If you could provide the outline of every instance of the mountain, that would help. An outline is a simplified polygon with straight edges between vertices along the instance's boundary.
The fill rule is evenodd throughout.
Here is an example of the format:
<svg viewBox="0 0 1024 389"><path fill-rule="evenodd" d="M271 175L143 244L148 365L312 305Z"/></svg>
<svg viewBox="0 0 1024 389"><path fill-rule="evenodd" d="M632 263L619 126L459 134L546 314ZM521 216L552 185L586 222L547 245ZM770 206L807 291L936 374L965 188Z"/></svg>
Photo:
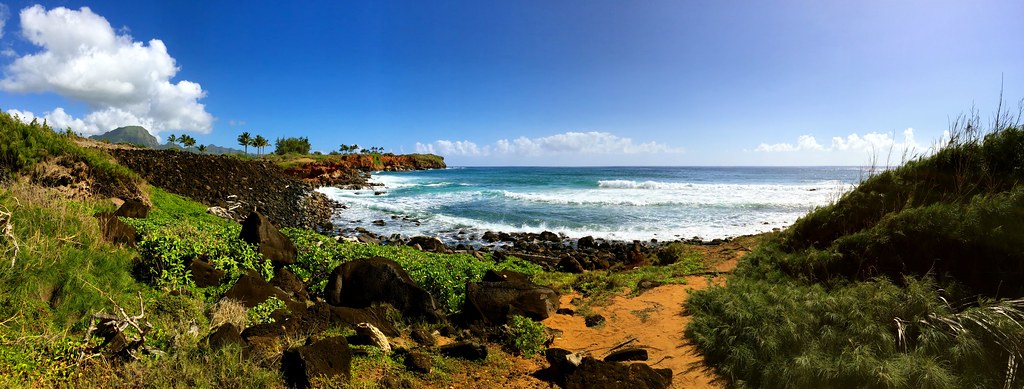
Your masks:
<svg viewBox="0 0 1024 389"><path fill-rule="evenodd" d="M114 144L121 143L125 143L137 145L149 148L157 148L159 144L158 140L143 127L139 126L126 126L117 128L103 134L91 136L90 139L107 141Z"/></svg>

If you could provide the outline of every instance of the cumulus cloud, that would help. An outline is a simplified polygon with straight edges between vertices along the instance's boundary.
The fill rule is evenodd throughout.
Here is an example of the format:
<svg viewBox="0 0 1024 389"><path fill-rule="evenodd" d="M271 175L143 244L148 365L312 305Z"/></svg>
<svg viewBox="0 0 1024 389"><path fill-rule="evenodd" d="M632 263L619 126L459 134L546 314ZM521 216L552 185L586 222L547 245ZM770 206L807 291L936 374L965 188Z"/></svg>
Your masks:
<svg viewBox="0 0 1024 389"><path fill-rule="evenodd" d="M198 101L206 95L199 84L186 80L170 82L179 69L162 41L154 38L147 43L138 42L125 33L117 33L106 19L85 7L77 11L61 7L47 10L38 4L20 11L21 34L41 51L16 58L5 70L5 76L0 82L0 89L10 92L27 93L52 92L87 104L92 111L83 118L73 118L59 107L43 115L51 124L68 123L76 131L86 134L100 133L123 125L142 125L155 134L165 130L188 131L207 133L212 129L213 118Z"/></svg>
<svg viewBox="0 0 1024 389"><path fill-rule="evenodd" d="M471 141L460 141L440 140L426 144L417 142L415 146L417 152L437 154L444 156L488 157L494 156L499 157L507 156L528 157L559 155L607 155L673 153L679 153L683 150L653 142L636 144L632 139L620 137L606 132L567 132L546 137L534 138L519 137L513 140L502 139L490 145L481 146Z"/></svg>
<svg viewBox="0 0 1024 389"><path fill-rule="evenodd" d="M897 152L920 153L922 149L915 139L913 128L908 128L903 131L903 141L897 141L891 134L874 132L861 135L855 133L844 137L833 137L829 147L821 146L813 136L807 135L801 135L795 144L790 143L761 144L754 150L760 152L787 152L808 151L841 152L853 151L857 152L880 153L891 150Z"/></svg>

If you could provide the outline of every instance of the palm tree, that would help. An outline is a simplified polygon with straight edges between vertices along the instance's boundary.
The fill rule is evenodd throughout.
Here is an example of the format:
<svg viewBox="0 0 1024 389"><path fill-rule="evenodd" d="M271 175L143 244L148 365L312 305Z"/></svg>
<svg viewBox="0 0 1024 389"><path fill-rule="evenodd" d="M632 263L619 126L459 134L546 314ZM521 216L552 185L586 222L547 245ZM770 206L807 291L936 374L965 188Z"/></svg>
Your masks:
<svg viewBox="0 0 1024 389"><path fill-rule="evenodd" d="M196 140L192 137L188 135L183 135L179 137L179 140L186 149L186 150L190 148L196 144Z"/></svg>
<svg viewBox="0 0 1024 389"><path fill-rule="evenodd" d="M269 145L269 141L260 135L258 135L252 140L252 145L256 147L260 150L258 155L262 155L262 149L268 145Z"/></svg>
<svg viewBox="0 0 1024 389"><path fill-rule="evenodd" d="M247 148L248 150L248 146L252 145L253 141L253 139L249 133L248 132L244 132L238 136L237 140L239 145L241 145L245 147L245 154L248 155Z"/></svg>
<svg viewBox="0 0 1024 389"><path fill-rule="evenodd" d="M207 146L205 145L201 145L199 147L198 145L198 150L201 154L202 152L204 155L207 150Z"/></svg>
<svg viewBox="0 0 1024 389"><path fill-rule="evenodd" d="M170 134L167 139L167 144L175 144L178 142L178 138L173 134Z"/></svg>

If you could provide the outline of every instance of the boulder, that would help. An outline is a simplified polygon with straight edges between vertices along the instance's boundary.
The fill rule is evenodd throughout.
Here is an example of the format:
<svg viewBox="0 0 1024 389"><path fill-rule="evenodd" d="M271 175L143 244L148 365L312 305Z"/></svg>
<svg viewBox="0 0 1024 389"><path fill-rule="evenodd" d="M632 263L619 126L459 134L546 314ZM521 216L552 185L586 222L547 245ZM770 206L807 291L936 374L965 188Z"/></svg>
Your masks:
<svg viewBox="0 0 1024 389"><path fill-rule="evenodd" d="M538 240L546 242L561 242L561 237L557 234L553 232L549 231L544 231L538 235Z"/></svg>
<svg viewBox="0 0 1024 389"><path fill-rule="evenodd" d="M432 370L433 364L433 359L427 354L420 352L410 352L405 359L405 365L408 371L425 374L429 374Z"/></svg>
<svg viewBox="0 0 1024 389"><path fill-rule="evenodd" d="M611 362L600 361L588 356L574 371L566 377L565 389L601 389L624 388L649 389L661 389L670 387L672 380L672 369L654 369L645 364L639 363L627 365Z"/></svg>
<svg viewBox="0 0 1024 389"><path fill-rule="evenodd" d="M607 362L642 361L646 361L649 357L647 349L637 348L624 348L613 352L606 356L603 360Z"/></svg>
<svg viewBox="0 0 1024 389"><path fill-rule="evenodd" d="M433 322L440 320L441 315L436 302L430 294L415 283L398 263L382 257L374 257L369 259L350 261L339 266L332 271L325 289L327 300L331 305L358 308L362 308L381 303L388 303L408 318L418 318Z"/></svg>
<svg viewBox="0 0 1024 389"><path fill-rule="evenodd" d="M264 279L254 272L250 271L242 275L235 284L225 293L224 297L240 301L247 308L252 308L262 303L271 297L275 297L284 302L289 311L294 312L300 312L305 309L305 305L301 303L293 301L288 294L264 280Z"/></svg>
<svg viewBox="0 0 1024 389"><path fill-rule="evenodd" d="M354 329L361 323L370 323L388 337L396 337L401 334L387 319L383 309L373 308L366 309L334 306L321 302L313 305L306 309L303 313L293 320L289 320L285 323L289 330L296 331L317 331L341 325L345 325Z"/></svg>
<svg viewBox="0 0 1024 389"><path fill-rule="evenodd" d="M585 323L586 327L593 327L603 325L606 321L605 317L599 314L593 314L585 317Z"/></svg>
<svg viewBox="0 0 1024 389"><path fill-rule="evenodd" d="M286 381L290 387L306 388L310 387L311 381L318 377L325 377L335 381L339 380L344 383L348 383L351 379L351 351L344 337L338 336L325 339L311 344L286 351L282 357L282 372Z"/></svg>
<svg viewBox="0 0 1024 389"><path fill-rule="evenodd" d="M239 345L244 345L245 343L238 328L232 324L228 323L220 326L206 338L206 341L209 346L214 349L218 349L232 344Z"/></svg>
<svg viewBox="0 0 1024 389"><path fill-rule="evenodd" d="M150 207L138 200L132 199L127 200L114 212L114 216L130 218L147 218Z"/></svg>
<svg viewBox="0 0 1024 389"><path fill-rule="evenodd" d="M580 249L596 248L597 246L595 239L591 236L587 236L580 238L577 242L577 247Z"/></svg>
<svg viewBox="0 0 1024 389"><path fill-rule="evenodd" d="M211 263L197 259L189 263L189 270L196 286L205 288L220 285L226 273L222 270L214 268Z"/></svg>
<svg viewBox="0 0 1024 389"><path fill-rule="evenodd" d="M132 226L125 223L112 213L106 212L94 215L98 221L103 239L112 243L133 246L138 238L137 230Z"/></svg>
<svg viewBox="0 0 1024 389"><path fill-rule="evenodd" d="M443 346L438 348L438 352L445 356L455 358L470 360L477 360L477 361L486 359L488 352L486 345L474 342L458 342Z"/></svg>
<svg viewBox="0 0 1024 389"><path fill-rule="evenodd" d="M569 273L579 274L584 272L585 270L580 262L574 258L567 255L563 256L559 262L558 267L561 271Z"/></svg>
<svg viewBox="0 0 1024 389"><path fill-rule="evenodd" d="M291 296L298 301L305 301L309 300L305 286L299 278L290 271L284 268L275 269L273 278L270 280L270 284L280 289Z"/></svg>
<svg viewBox="0 0 1024 389"><path fill-rule="evenodd" d="M554 314L559 307L559 295L553 289L522 280L509 280L501 282L468 282L466 289L466 298L463 311L469 321L481 320L493 324L505 324L512 315L520 315L539 321L547 318Z"/></svg>
<svg viewBox="0 0 1024 389"><path fill-rule="evenodd" d="M423 251L439 253L447 253L449 248L439 239L435 237L419 236L411 238L408 243L409 246L420 246Z"/></svg>
<svg viewBox="0 0 1024 389"><path fill-rule="evenodd" d="M578 353L573 353L569 350L558 348L550 348L545 351L545 358L551 366L555 373L556 374L563 377L569 375L574 372L581 362L582 358L582 354Z"/></svg>
<svg viewBox="0 0 1024 389"><path fill-rule="evenodd" d="M436 339L434 335L429 330L422 328L416 328L411 330L409 336L412 340L421 345L426 346L434 346L436 343Z"/></svg>
<svg viewBox="0 0 1024 389"><path fill-rule="evenodd" d="M264 259L271 261L275 268L295 263L297 255L297 250L293 243L275 227L272 224L265 216L257 212L253 211L245 220L242 224L242 229L240 234L240 238L247 242L258 246L258 250L262 255Z"/></svg>

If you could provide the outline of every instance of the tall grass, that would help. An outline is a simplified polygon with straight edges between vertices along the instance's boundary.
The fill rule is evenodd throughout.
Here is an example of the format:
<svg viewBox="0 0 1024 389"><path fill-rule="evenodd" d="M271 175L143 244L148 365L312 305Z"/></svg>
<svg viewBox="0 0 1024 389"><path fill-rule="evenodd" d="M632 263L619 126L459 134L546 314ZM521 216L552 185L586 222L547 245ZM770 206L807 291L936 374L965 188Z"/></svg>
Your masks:
<svg viewBox="0 0 1024 389"><path fill-rule="evenodd" d="M736 387L766 387L1007 388L1023 386L1024 318L1024 235L1024 153L1024 128L1020 127L1020 114L1012 115L1000 109L986 132L977 113L955 119L949 140L932 155L917 157L903 165L871 176L832 205L815 210L744 258L728 285L694 293L685 305L694 316L686 331L711 363Z"/></svg>

